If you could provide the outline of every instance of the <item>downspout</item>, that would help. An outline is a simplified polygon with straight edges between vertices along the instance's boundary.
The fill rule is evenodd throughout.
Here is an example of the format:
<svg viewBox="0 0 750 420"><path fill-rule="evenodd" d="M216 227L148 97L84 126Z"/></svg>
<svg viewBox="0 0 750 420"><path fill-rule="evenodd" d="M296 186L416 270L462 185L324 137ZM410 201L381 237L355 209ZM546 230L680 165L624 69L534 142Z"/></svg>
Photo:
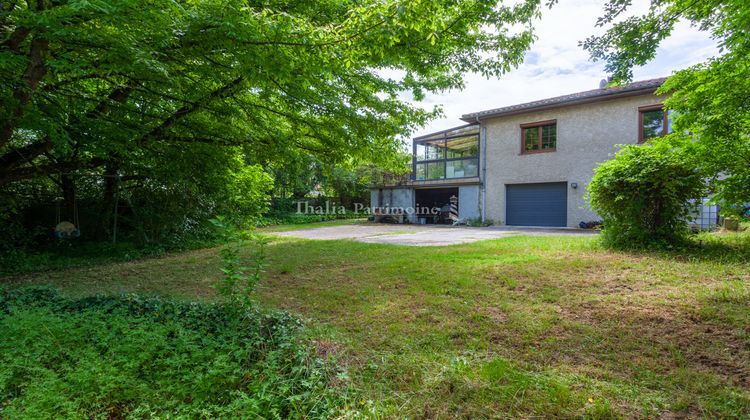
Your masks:
<svg viewBox="0 0 750 420"><path fill-rule="evenodd" d="M481 184L481 220L483 224L486 219L486 157L487 151L486 147L487 143L486 136L486 127L482 126L478 116L475 116L476 121L480 126L480 150L482 162L481 161L482 171L482 175L480 180Z"/></svg>

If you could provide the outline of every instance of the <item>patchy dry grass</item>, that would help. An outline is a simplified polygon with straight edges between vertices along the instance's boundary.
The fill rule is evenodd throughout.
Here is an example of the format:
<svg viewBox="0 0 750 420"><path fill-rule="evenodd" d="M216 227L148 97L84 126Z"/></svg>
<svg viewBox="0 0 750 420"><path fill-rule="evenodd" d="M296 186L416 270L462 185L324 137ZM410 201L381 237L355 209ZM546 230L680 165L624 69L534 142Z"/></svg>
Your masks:
<svg viewBox="0 0 750 420"><path fill-rule="evenodd" d="M355 408L371 416L447 417L540 416L640 417L671 416L750 417L750 236L744 234L703 236L703 249L678 253L639 254L604 251L589 237L512 237L448 247L409 247L341 241L309 241L280 237L269 246L270 266L258 296L267 305L285 308L308 319L320 353L333 356L347 367L362 399ZM210 285L218 276L219 261L213 248L155 259L8 278L14 284L53 283L76 295L107 291L133 291L209 299L215 297Z"/></svg>

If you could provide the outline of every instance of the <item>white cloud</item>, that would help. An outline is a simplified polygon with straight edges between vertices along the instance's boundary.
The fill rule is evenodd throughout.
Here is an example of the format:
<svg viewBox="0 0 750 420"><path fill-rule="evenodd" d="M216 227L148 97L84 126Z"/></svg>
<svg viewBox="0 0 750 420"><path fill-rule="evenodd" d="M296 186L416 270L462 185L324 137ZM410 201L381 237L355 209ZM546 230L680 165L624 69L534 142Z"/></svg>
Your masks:
<svg viewBox="0 0 750 420"><path fill-rule="evenodd" d="M451 91L428 96L416 105L428 108L441 104L446 117L434 121L414 135L427 133L462 124L459 118L462 114L542 99L597 88L600 80L605 77L604 64L590 62L588 53L578 46L578 42L594 34L599 34L604 30L595 27L596 20L602 13L602 2L593 0L563 0L551 9L545 9L542 17L536 26L537 39L522 66L498 79L488 80L479 75L473 74L466 75L466 87L461 91ZM685 23L679 23L671 36L663 42L654 60L645 66L633 70L635 80L666 76L677 70L702 62L717 51L715 43L707 34ZM641 12L647 9L649 0L635 0L633 12Z"/></svg>

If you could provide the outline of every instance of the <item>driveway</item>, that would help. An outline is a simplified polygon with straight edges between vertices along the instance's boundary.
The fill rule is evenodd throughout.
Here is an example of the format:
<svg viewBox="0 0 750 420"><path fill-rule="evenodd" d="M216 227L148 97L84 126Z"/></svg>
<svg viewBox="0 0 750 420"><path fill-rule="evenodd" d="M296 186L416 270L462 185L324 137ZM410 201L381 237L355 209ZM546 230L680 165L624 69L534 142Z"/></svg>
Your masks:
<svg viewBox="0 0 750 420"><path fill-rule="evenodd" d="M452 245L505 237L513 235L549 236L566 235L590 235L596 232L584 230L560 228L547 228L497 227L478 227L430 225L406 225L371 223L357 224L304 229L281 232L275 232L276 235L308 239L327 240L349 239L367 243L378 243L417 246L439 246Z"/></svg>

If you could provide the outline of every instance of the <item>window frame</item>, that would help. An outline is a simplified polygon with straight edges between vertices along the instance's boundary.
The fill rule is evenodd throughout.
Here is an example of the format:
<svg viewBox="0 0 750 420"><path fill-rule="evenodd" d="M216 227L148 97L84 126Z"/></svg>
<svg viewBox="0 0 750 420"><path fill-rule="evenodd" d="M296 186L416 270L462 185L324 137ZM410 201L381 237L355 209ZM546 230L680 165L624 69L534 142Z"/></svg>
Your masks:
<svg viewBox="0 0 750 420"><path fill-rule="evenodd" d="M457 129L454 128L443 132L442 138L437 136L438 133L431 135L414 138L412 146L412 172L411 176L412 180L424 182L447 180L464 179L477 178L480 174L480 155L482 152L481 148L480 133L464 133L449 135L447 133ZM466 157L448 158L447 147L448 141L457 138L463 138L466 137L476 137L477 151L476 156ZM475 161L477 169L477 175L469 176L448 178L447 175L448 162L455 161L468 161L470 160ZM442 142L443 152L443 157L438 159L433 159L417 160L417 152L416 154L417 145L428 142ZM427 165L431 163L443 163L443 174L442 178L433 178L417 179L417 166L421 164ZM425 177L428 173L428 167L425 165ZM470 125L459 127L460 128L471 126L475 124L468 124Z"/></svg>
<svg viewBox="0 0 750 420"><path fill-rule="evenodd" d="M662 111L663 114L662 119L662 132L659 137L662 137L668 134L669 124L668 122L669 118L669 111L665 109L663 104L656 104L643 106L638 107L638 144L641 144L649 140L644 138L643 115L644 113L656 111Z"/></svg>
<svg viewBox="0 0 750 420"><path fill-rule="evenodd" d="M546 153L556 152L557 148L557 119L547 120L520 124L521 136L521 155L529 154ZM543 149L542 146L543 145L542 140L543 127L553 125L555 126L555 147L551 148ZM526 150L525 143L526 145L526 129L539 127L538 134L538 143L539 149L535 150Z"/></svg>

